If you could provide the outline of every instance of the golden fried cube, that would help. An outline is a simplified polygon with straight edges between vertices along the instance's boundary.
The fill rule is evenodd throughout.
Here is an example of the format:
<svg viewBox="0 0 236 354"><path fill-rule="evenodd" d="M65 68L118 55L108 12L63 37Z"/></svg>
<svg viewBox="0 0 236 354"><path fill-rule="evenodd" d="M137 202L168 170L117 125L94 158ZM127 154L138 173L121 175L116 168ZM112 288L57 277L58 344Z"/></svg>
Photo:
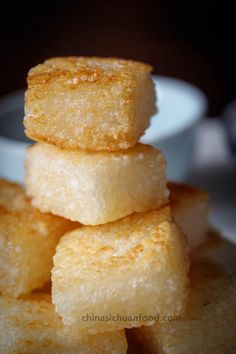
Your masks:
<svg viewBox="0 0 236 354"><path fill-rule="evenodd" d="M0 292L7 295L16 296L28 293L33 289L41 287L50 280L51 276L52 260L56 246L61 236L79 225L66 220L49 214L43 214L31 206L30 202L21 186L0 179Z"/></svg>
<svg viewBox="0 0 236 354"><path fill-rule="evenodd" d="M167 203L168 193L166 185L166 163L162 153L147 145L138 144L133 149L117 152L86 152L79 150L64 150L52 145L40 143L28 149L26 165L26 189L29 196L33 198L32 204L44 212L50 212L84 224L93 225L106 223L121 218L134 212L142 212L157 208Z"/></svg>
<svg viewBox="0 0 236 354"><path fill-rule="evenodd" d="M77 329L73 328L68 328L63 325L60 318L54 311L54 307L45 296L41 296L37 295L35 298L33 295L27 299L12 299L4 297L0 297L0 352L5 354L20 353L45 354L102 354L100 353L109 354L114 353L121 354L125 354L127 349L127 345L124 331L119 331L111 333L103 333L92 336L89 336L83 332L79 333Z"/></svg>
<svg viewBox="0 0 236 354"><path fill-rule="evenodd" d="M25 100L25 117L24 121L26 135L34 140L50 142L64 148L80 148L90 150L103 150L114 151L131 147L136 143L143 134L149 123L149 119L156 111L154 86L150 74L152 66L138 62L113 58L102 58L68 57L66 58L52 58L30 70L27 80L28 84Z"/></svg>
<svg viewBox="0 0 236 354"><path fill-rule="evenodd" d="M207 239L208 223L208 215L210 207L209 206L208 193L204 191L184 184L168 182L168 187L170 191L170 204L172 211L173 217L176 223L180 226L187 237L190 249L194 248Z"/></svg>
<svg viewBox="0 0 236 354"><path fill-rule="evenodd" d="M153 324L155 316L161 313L180 313L185 302L188 290L188 258L186 247L185 238L178 227L172 223L169 207L165 207L155 211L134 214L116 222L98 226L85 226L64 236L58 245L54 259L54 267L52 271L52 298L58 313L62 318L65 325L76 325L80 328L86 328L90 334L105 331L112 331L120 329Z"/></svg>
<svg viewBox="0 0 236 354"><path fill-rule="evenodd" d="M197 261L201 260L208 259L221 265L226 269L231 272L236 273L236 246L232 243L224 238L217 232L212 230L208 232L206 240L191 252L191 257L192 261Z"/></svg>
<svg viewBox="0 0 236 354"><path fill-rule="evenodd" d="M202 263L194 265L190 275L191 285L189 301L187 306L185 315L178 319L163 320L151 327L143 327L137 331L142 334L145 345L151 354L207 354L211 353L218 354L232 354L236 353L236 278L213 264Z"/></svg>

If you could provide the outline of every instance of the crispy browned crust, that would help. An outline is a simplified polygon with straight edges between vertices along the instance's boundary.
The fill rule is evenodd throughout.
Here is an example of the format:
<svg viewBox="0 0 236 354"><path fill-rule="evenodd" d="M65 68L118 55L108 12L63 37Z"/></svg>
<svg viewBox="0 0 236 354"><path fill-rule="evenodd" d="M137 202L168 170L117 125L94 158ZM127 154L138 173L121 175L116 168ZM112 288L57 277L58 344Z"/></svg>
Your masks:
<svg viewBox="0 0 236 354"><path fill-rule="evenodd" d="M0 352L6 354L28 354L32 353L36 354L63 353L71 354L80 353L94 354L103 353L109 354L113 352L120 354L125 354L127 350L127 343L124 331L105 333L92 337L82 332L78 333L77 328L64 326L60 318L56 313L53 305L50 300L50 295L46 293L39 293L30 295L20 299L13 299L8 297L0 296Z"/></svg>
<svg viewBox="0 0 236 354"><path fill-rule="evenodd" d="M78 224L71 223L70 221L56 216L49 213L42 213L37 209L33 207L22 186L4 180L0 180L0 270L0 292L8 296L17 297L22 294L28 294L34 289L42 287L50 280L50 273L52 265L52 258L57 244L62 235L78 226ZM29 272L29 266L31 267Z"/></svg>
<svg viewBox="0 0 236 354"><path fill-rule="evenodd" d="M189 262L185 239L179 228L172 221L170 207L164 207L157 210L144 213L135 213L118 221L98 226L86 226L65 235L58 246L54 258L54 267L52 271L52 298L58 312L62 317L65 324L75 323L81 328L87 328L90 333L102 332L110 329L128 328L152 324L141 320L113 321L108 324L104 323L85 323L81 321L84 311L96 314L108 313L113 314L117 313L126 316L132 313L154 314L158 312L178 313L182 311L188 294L188 280ZM86 288L86 296L83 295L83 288ZM111 289L116 289L114 293Z"/></svg>
<svg viewBox="0 0 236 354"><path fill-rule="evenodd" d="M116 58L85 57L58 57L54 58L47 59L43 64L40 64L30 70L27 79L29 85L38 83L43 84L52 80L57 80L60 78L67 80L71 78L74 79L71 83L72 87L82 83L92 83L96 82L104 84L118 82L127 80L127 74L129 78L136 78L138 74L143 73L147 74L151 72L153 68L149 65L141 62Z"/></svg>
<svg viewBox="0 0 236 354"><path fill-rule="evenodd" d="M120 145L117 145L117 141L122 142L122 148L126 150L131 148L135 146L137 140L133 136L128 133L126 134L124 133L116 134L117 138L116 139L111 136L106 136L104 142L100 142L100 145L94 143L94 141L91 137L93 136L93 132L88 129L86 134L85 132L83 133L86 138L83 139L87 141L87 144L80 144L79 148L84 151L92 152L93 150L104 152L108 151L113 152L119 152L121 149ZM78 149L78 143L71 142L68 147L68 142L64 140L60 140L52 135L48 136L45 136L39 133L34 129L26 128L25 133L27 137L35 141L44 143L53 144L57 146L62 149Z"/></svg>
<svg viewBox="0 0 236 354"><path fill-rule="evenodd" d="M52 58L38 65L30 70L27 78L28 86L25 97L25 114L24 123L26 135L36 141L52 143L62 148L77 148L85 150L110 151L116 151L131 148L143 134L149 123L150 117L156 112L155 101L155 92L154 85L149 74L153 68L149 65L133 61L111 58L101 58L69 57L67 58Z"/></svg>
<svg viewBox="0 0 236 354"><path fill-rule="evenodd" d="M178 204L180 199L189 199L194 198L194 199L198 198L198 199L207 201L209 197L208 193L205 191L188 185L181 183L172 182L168 182L167 186L170 191L170 202L172 206Z"/></svg>

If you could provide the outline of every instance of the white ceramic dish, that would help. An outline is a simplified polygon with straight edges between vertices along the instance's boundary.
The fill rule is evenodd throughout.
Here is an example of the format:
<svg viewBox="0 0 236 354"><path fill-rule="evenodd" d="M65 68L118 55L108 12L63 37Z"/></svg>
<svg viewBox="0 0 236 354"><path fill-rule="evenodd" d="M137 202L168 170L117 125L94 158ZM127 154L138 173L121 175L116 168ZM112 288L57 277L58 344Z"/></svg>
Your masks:
<svg viewBox="0 0 236 354"><path fill-rule="evenodd" d="M203 93L194 86L180 80L164 77L154 76L154 81L158 88L158 99L157 103L159 112L152 118L150 126L141 140L142 142L153 145L163 150L168 162L168 178L175 180L184 180L191 166L192 153L194 142L194 128L196 124L205 113L207 106L207 102ZM23 90L4 97L0 99L0 176L17 181L22 182L24 177L24 166L25 150L31 142L24 136L23 121L24 90Z"/></svg>
<svg viewBox="0 0 236 354"><path fill-rule="evenodd" d="M194 129L201 118L206 114L207 106L207 100L205 95L196 87L184 81L166 77L154 76L154 81L156 86L158 99L157 100L158 113L152 117L151 123L141 140L144 143L150 144L162 150L168 162L168 179L183 181L186 179L191 166L194 143Z"/></svg>
<svg viewBox="0 0 236 354"><path fill-rule="evenodd" d="M0 176L8 179L17 181L22 183L24 176L24 164L25 152L26 148L30 143L28 139L24 135L23 123L24 111L24 90L22 90L6 96L0 99Z"/></svg>

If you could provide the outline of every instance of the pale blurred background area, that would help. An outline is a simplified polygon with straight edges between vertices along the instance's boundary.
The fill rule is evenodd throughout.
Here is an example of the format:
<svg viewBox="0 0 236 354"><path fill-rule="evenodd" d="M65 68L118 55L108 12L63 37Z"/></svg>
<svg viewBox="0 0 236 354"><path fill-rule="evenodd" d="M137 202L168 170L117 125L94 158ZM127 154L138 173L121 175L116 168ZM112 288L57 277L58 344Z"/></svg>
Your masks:
<svg viewBox="0 0 236 354"><path fill-rule="evenodd" d="M81 55L88 56L113 56L143 61L153 65L158 95L159 114L153 118L151 128L143 139L164 150L169 164L169 178L191 183L209 191L214 208L212 215L213 223L223 231L226 236L236 240L236 104L231 104L236 98L236 69L235 11L230 2L217 2L210 0L187 1L167 0L123 1L105 0L103 1L43 1L34 3L20 2L16 3L6 2L1 12L0 30L1 38L0 73L1 77L0 97L0 174L4 177L9 177L19 181L23 181L23 163L25 140L22 126L24 89L26 88L26 76L29 68L53 56Z"/></svg>

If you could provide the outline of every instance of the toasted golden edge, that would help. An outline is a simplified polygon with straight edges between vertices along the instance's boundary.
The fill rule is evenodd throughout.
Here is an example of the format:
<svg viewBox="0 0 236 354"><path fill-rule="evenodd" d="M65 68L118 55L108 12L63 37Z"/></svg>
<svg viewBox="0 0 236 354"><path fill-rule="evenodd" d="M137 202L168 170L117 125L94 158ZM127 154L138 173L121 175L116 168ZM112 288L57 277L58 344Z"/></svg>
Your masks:
<svg viewBox="0 0 236 354"><path fill-rule="evenodd" d="M93 242L92 239L96 242L96 238L106 236L107 240L111 235L111 231L118 232L118 237L122 239L125 234L134 234L136 228L138 233L140 228L142 228L142 222L144 215L148 216L144 226L147 229L149 222L152 222L152 216L156 214L155 224L153 225L156 234L159 234L159 228L167 228L168 232L172 233L175 232L178 239L178 247L177 251L179 254L177 261L172 259L172 268L174 261L177 265L177 268L182 269L182 289L182 300L186 298L187 298L189 290L189 281L187 276L189 271L189 258L187 250L186 239L179 227L173 222L169 207L165 206L157 210L151 211L144 213L134 213L122 219L104 225L94 226L84 226L83 228L75 230L64 235L57 247L57 251L54 257L54 267L52 271L52 292L56 308L58 304L55 300L56 296L55 289L55 285L59 278L59 283L61 280L61 276L59 275L63 266L61 262L65 253L75 259L76 255L73 247L75 239L83 243L89 241L87 246L89 251L89 243ZM147 245L146 250L141 247L133 247L123 255L118 257L114 256L111 264L104 265L102 266L108 268L119 267L119 263L128 264L136 258L143 258L145 262L149 262L149 256L151 260L153 256L148 253L149 248L159 243L164 253L172 254L172 258L176 258L175 254L176 250L171 242L166 243L164 239L158 240L159 236L158 238L147 240ZM101 267L102 261L98 260L104 258L99 255L99 259L93 260L93 265ZM182 301L181 309L175 310L179 313L184 311L185 306L185 301ZM96 231L97 229L104 230L103 235L97 236ZM104 252L106 249L106 245L96 252ZM132 327L138 327L142 325L141 322L132 325ZM96 333L99 331L90 328L89 333ZM141 240L146 238L144 232L142 236ZM131 327L127 322L125 328ZM153 323L144 322L149 326ZM128 224L128 231L126 228L122 228ZM107 230L110 235L105 235ZM62 297L57 294L58 298ZM57 288L60 289L60 284ZM87 235L83 234L87 232Z"/></svg>
<svg viewBox="0 0 236 354"><path fill-rule="evenodd" d="M51 301L51 294L43 291L39 291L17 299L4 296L0 296L0 306L4 305L8 308L17 306L17 312L6 313L2 313L0 308L0 318L3 314L3 327L4 325L4 320L9 318L10 322L7 323L7 329L9 334L9 326L13 326L13 331L11 334L14 341L14 327L17 326L16 337L18 341L18 348L25 336L28 337L31 331L34 332L42 333L49 329L49 335L53 335L53 341L65 337L69 340L65 344L69 343L73 340L79 341L81 336L82 343L85 339L87 344L89 343L91 338L92 342L98 340L98 346L105 338L117 341L117 336L120 340L119 347L122 348L122 353L127 352L128 346L126 335L124 330L119 330L114 333L110 332L100 334L90 337L86 331L81 330L79 333L75 328L71 327L71 329L63 325L60 317L56 312L54 306ZM18 311L19 307L22 307L22 311L26 310L26 320L23 312L23 321L20 321L20 312ZM40 347L45 348L47 345L44 337L42 334L42 338L44 342ZM43 317L48 316L47 322L42 322L42 318ZM0 343L0 349L5 349L4 344ZM35 318L29 321L28 315ZM27 344L35 346L34 342L26 343ZM17 350L17 354L21 354L22 353ZM24 332L19 331L20 327ZM34 353L30 351L30 353Z"/></svg>
<svg viewBox="0 0 236 354"><path fill-rule="evenodd" d="M129 74L129 76L133 73L135 76L139 73L144 73L148 74L152 71L152 67L148 64L136 61L113 58L85 57L57 57L48 59L41 64L39 64L31 69L28 74L27 81L29 86L36 84L45 84L53 80L57 80L60 78L70 79L71 78L77 78L71 83L74 87L82 83L91 83L100 82L104 84L112 83L118 81L123 81L129 78L121 74ZM107 64L111 67L103 68L102 64Z"/></svg>
<svg viewBox="0 0 236 354"><path fill-rule="evenodd" d="M35 141L40 143L53 144L57 146L62 149L71 150L81 150L87 152L96 152L94 151L103 152L119 152L122 150L128 150L132 148L136 145L137 141L130 133L124 134L126 133L119 134L118 138L114 139L108 136L102 139L102 143L98 140L95 144L93 139L92 141L89 133L87 136L87 142L91 141L90 147L86 145L82 142L78 142L77 144L69 143L65 140L61 141L52 135L46 137L39 133L35 129L27 128L25 127L24 131L26 136L31 139Z"/></svg>
<svg viewBox="0 0 236 354"><path fill-rule="evenodd" d="M23 186L17 183L9 181L5 179L0 179L0 219L6 221L7 225L11 222L15 229L12 239L8 233L2 232L1 238L9 244L8 252L0 247L0 251L4 259L7 259L8 268L14 264L15 267L14 261L18 260L18 256L14 249L19 245L21 240L18 236L16 227L20 225L24 225L24 233L26 237L25 231L37 233L37 239L42 238L42 242L44 242L44 237L38 235L38 231L35 227L35 222L42 224L45 224L55 230L58 233L52 238L48 237L52 244L53 240L59 239L63 234L81 226L80 224L52 214L51 212L43 213L31 204L31 200L27 195ZM15 298L36 289L41 288L46 286L45 281L45 273L43 276L37 278L37 287L31 283L31 285L24 286L24 290L19 290L18 283L16 287L11 286L6 290L2 288L2 282L0 286L0 294ZM5 273L1 267L0 272L4 279ZM33 228L25 227L26 222L28 226L29 221L32 227ZM4 225L0 225L0 233L1 231ZM49 276L47 282L50 278L50 271L48 272ZM58 232L59 227L61 229L61 233ZM8 274L6 278L9 282ZM35 283L35 279L30 278ZM22 253L20 252L20 258Z"/></svg>
<svg viewBox="0 0 236 354"><path fill-rule="evenodd" d="M4 188L9 189L7 188L11 188L13 189L17 192L23 192L23 186L15 182L7 180L8 179L0 178L0 190Z"/></svg>
<svg viewBox="0 0 236 354"><path fill-rule="evenodd" d="M144 221L144 225L147 224L147 220L151 220L154 215L155 219L155 228L164 222L166 222L174 224L177 230L181 235L181 240L183 240L183 243L186 243L186 238L183 234L179 227L174 223L171 214L171 208L167 205L163 205L159 209L155 209L145 212L134 212L131 214L117 220L97 225L84 225L73 230L68 231L61 239L59 245L58 243L57 249L60 249L63 245L67 243L67 240L74 236L83 238L86 232L91 235L88 241L90 242L91 237L97 237L97 231L103 230L103 234L109 233L114 230L117 232L117 230L123 230L121 235L119 231L119 238L123 237L123 232L127 233L129 238L129 233L134 233L136 228L138 230L143 226L141 221ZM141 254L144 251L140 250ZM139 250L136 251L139 252Z"/></svg>
<svg viewBox="0 0 236 354"><path fill-rule="evenodd" d="M170 203L173 207L177 205L183 200L197 199L203 201L208 202L209 198L209 193L204 190L193 187L186 184L173 182L172 181L168 181L167 186L170 191Z"/></svg>
<svg viewBox="0 0 236 354"><path fill-rule="evenodd" d="M125 87L124 93L128 101L130 98L130 88L136 85L135 81L138 73L147 75L153 70L150 65L143 63L134 61L115 58L77 57L52 58L47 60L43 63L30 70L27 80L29 87L25 96L25 103L31 105L27 102L44 95L46 84L57 79L64 86L74 88L82 83L114 83L114 84L122 82ZM134 136L132 132L117 132L115 137L108 135L102 137L100 142L91 138L93 132L89 130L84 132L82 140L76 143L72 143L67 141L62 141L53 135L47 136L41 134L24 119L25 133L30 139L40 142L52 143L62 148L78 148L87 151L117 151L132 148L143 133L143 131L138 134L138 136ZM104 63L108 63L114 66L114 68L103 69L100 65ZM60 62L67 64L68 68L57 68ZM90 60L94 61L93 67L88 64ZM81 62L81 67L76 65L76 61ZM156 112L154 106L150 116ZM121 68L116 68L117 64L121 65Z"/></svg>

